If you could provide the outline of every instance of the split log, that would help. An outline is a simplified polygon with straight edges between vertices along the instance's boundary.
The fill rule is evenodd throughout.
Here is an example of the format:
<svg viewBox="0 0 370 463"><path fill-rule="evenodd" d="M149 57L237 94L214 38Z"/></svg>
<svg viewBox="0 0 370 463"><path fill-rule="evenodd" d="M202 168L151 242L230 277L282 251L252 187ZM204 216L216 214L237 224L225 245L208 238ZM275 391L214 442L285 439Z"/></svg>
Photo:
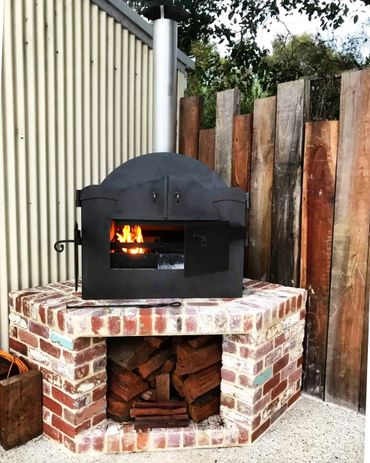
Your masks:
<svg viewBox="0 0 370 463"><path fill-rule="evenodd" d="M159 402L164 401L169 401L170 399L170 376L167 372L166 374L161 374L156 377L156 387L157 399Z"/></svg>
<svg viewBox="0 0 370 463"><path fill-rule="evenodd" d="M124 371L120 372L114 371L108 384L108 390L112 392L117 396L126 401L136 397L148 389L148 385L139 375L134 372L130 371Z"/></svg>
<svg viewBox="0 0 370 463"><path fill-rule="evenodd" d="M143 416L139 416L135 417L135 422L139 423L140 422L147 422L149 423L150 421L157 422L161 421L164 425L165 425L167 421L178 421L189 420L189 416L187 412L182 414L175 415L173 414L167 415Z"/></svg>
<svg viewBox="0 0 370 463"><path fill-rule="evenodd" d="M112 360L126 370L132 371L140 365L146 362L157 348L152 346L150 343L144 342L142 338L137 338L134 337L130 338L118 338L110 340L108 347L108 352L107 354L108 358Z"/></svg>
<svg viewBox="0 0 370 463"><path fill-rule="evenodd" d="M190 422L190 420L184 420L182 421L166 421L165 423L160 421L154 421L134 422L134 429L137 430L143 430L157 428L176 428L185 427L189 426Z"/></svg>
<svg viewBox="0 0 370 463"><path fill-rule="evenodd" d="M184 343L177 346L177 355L176 374L181 375L191 374L205 369L210 366L218 362L220 362L222 354L222 349L221 342L217 341L215 343L203 346L197 349L193 349L188 343Z"/></svg>
<svg viewBox="0 0 370 463"><path fill-rule="evenodd" d="M108 417L116 421L122 422L130 419L130 410L132 406L133 401L125 401L113 393L111 391L107 396L107 411Z"/></svg>
<svg viewBox="0 0 370 463"><path fill-rule="evenodd" d="M192 419L196 423L200 422L211 416L219 413L220 409L220 392L219 388L215 389L198 398L191 404L189 404L189 413Z"/></svg>
<svg viewBox="0 0 370 463"><path fill-rule="evenodd" d="M157 408L155 403L153 403L151 408L131 408L130 412L130 416L135 419L139 417L148 417L171 416L175 416L185 414L187 413L187 407L181 407L170 409L172 408Z"/></svg>
<svg viewBox="0 0 370 463"><path fill-rule="evenodd" d="M144 341L154 348L157 349L159 349L162 345L163 344L165 339L161 337L157 337L147 336L145 338L144 336Z"/></svg>
<svg viewBox="0 0 370 463"><path fill-rule="evenodd" d="M204 370L198 372L190 375L184 380L184 394L186 399L188 403L192 403L196 399L206 393L220 385L221 379L221 364L217 363Z"/></svg>
<svg viewBox="0 0 370 463"><path fill-rule="evenodd" d="M219 336L209 335L202 335L204 336L199 336L192 339L188 339L187 342L192 348L197 349L200 347L210 343L216 339L214 338L217 338L221 341Z"/></svg>
<svg viewBox="0 0 370 463"><path fill-rule="evenodd" d="M138 367L138 370L143 379L145 379L152 373L156 370L160 368L164 363L172 354L172 349L164 349L159 351L158 351L146 362L142 364Z"/></svg>
<svg viewBox="0 0 370 463"><path fill-rule="evenodd" d="M176 358L174 355L167 360L165 362L162 366L160 370L162 374L166 373L170 373L174 368L176 364Z"/></svg>
<svg viewBox="0 0 370 463"><path fill-rule="evenodd" d="M175 372L177 371L173 371L171 375L172 384L180 397L184 398L184 382L182 378Z"/></svg>
<svg viewBox="0 0 370 463"><path fill-rule="evenodd" d="M186 401L182 400L171 400L169 401L157 402L155 405L156 408L163 409L175 409L180 408L188 406L187 405ZM134 401L133 406L133 408L138 409L149 409L153 408L153 404L152 404L145 402L138 401Z"/></svg>

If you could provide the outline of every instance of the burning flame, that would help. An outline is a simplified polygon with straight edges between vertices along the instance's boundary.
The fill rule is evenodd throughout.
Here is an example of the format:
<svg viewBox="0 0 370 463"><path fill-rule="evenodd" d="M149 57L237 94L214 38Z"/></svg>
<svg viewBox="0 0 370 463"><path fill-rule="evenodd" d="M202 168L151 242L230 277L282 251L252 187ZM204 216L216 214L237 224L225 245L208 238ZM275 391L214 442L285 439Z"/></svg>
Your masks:
<svg viewBox="0 0 370 463"><path fill-rule="evenodd" d="M124 243L143 243L144 239L142 234L141 227L137 225L132 226L126 225L122 228L122 232L116 232L116 236L119 242ZM133 254L144 254L146 249L142 248L122 248L122 252Z"/></svg>

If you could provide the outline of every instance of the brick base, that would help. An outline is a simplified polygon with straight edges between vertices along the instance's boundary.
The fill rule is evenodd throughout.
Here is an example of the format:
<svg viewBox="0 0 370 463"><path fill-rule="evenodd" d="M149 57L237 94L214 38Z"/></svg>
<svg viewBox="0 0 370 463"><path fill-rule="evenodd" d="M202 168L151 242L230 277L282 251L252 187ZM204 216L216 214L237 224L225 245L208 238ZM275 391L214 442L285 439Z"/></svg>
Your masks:
<svg viewBox="0 0 370 463"><path fill-rule="evenodd" d="M96 452L113 453L181 448L224 447L249 444L258 438L300 395L305 308L306 295L304 290L245 279L245 290L242 299L184 299L181 306L155 309L109 308L110 301L83 301L70 282L60 283L10 293L10 349L43 373L44 403L43 414L45 435L63 444L72 451L77 453ZM131 423L118 424L106 419L106 337L116 336L179 335L200 335L205 334L223 334L221 398L220 414L187 428L163 429L135 432ZM98 305L108 305L104 308L84 307ZM158 303L146 300L141 302Z"/></svg>

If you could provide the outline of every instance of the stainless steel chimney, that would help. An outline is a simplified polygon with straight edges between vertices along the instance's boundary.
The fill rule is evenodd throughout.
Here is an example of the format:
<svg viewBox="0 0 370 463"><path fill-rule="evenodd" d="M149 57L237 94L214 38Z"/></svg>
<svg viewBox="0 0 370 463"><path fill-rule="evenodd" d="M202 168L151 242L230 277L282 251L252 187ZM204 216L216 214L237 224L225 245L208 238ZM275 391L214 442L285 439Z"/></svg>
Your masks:
<svg viewBox="0 0 370 463"><path fill-rule="evenodd" d="M185 10L170 6L159 5L145 9L142 14L153 22L154 27L153 42L153 62L154 66L153 73L153 90L154 95L153 107L153 152L176 152L176 129L177 107L177 49L178 21L187 19L188 15Z"/></svg>

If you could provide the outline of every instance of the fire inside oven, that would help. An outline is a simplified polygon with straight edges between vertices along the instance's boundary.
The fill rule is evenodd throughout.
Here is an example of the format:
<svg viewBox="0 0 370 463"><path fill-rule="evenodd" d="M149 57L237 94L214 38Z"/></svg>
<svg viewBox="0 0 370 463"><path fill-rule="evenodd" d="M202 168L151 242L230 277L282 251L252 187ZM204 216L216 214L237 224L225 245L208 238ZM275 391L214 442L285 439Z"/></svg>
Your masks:
<svg viewBox="0 0 370 463"><path fill-rule="evenodd" d="M110 230L110 268L135 268L184 270L185 226L180 224L130 223L119 220L112 220Z"/></svg>

